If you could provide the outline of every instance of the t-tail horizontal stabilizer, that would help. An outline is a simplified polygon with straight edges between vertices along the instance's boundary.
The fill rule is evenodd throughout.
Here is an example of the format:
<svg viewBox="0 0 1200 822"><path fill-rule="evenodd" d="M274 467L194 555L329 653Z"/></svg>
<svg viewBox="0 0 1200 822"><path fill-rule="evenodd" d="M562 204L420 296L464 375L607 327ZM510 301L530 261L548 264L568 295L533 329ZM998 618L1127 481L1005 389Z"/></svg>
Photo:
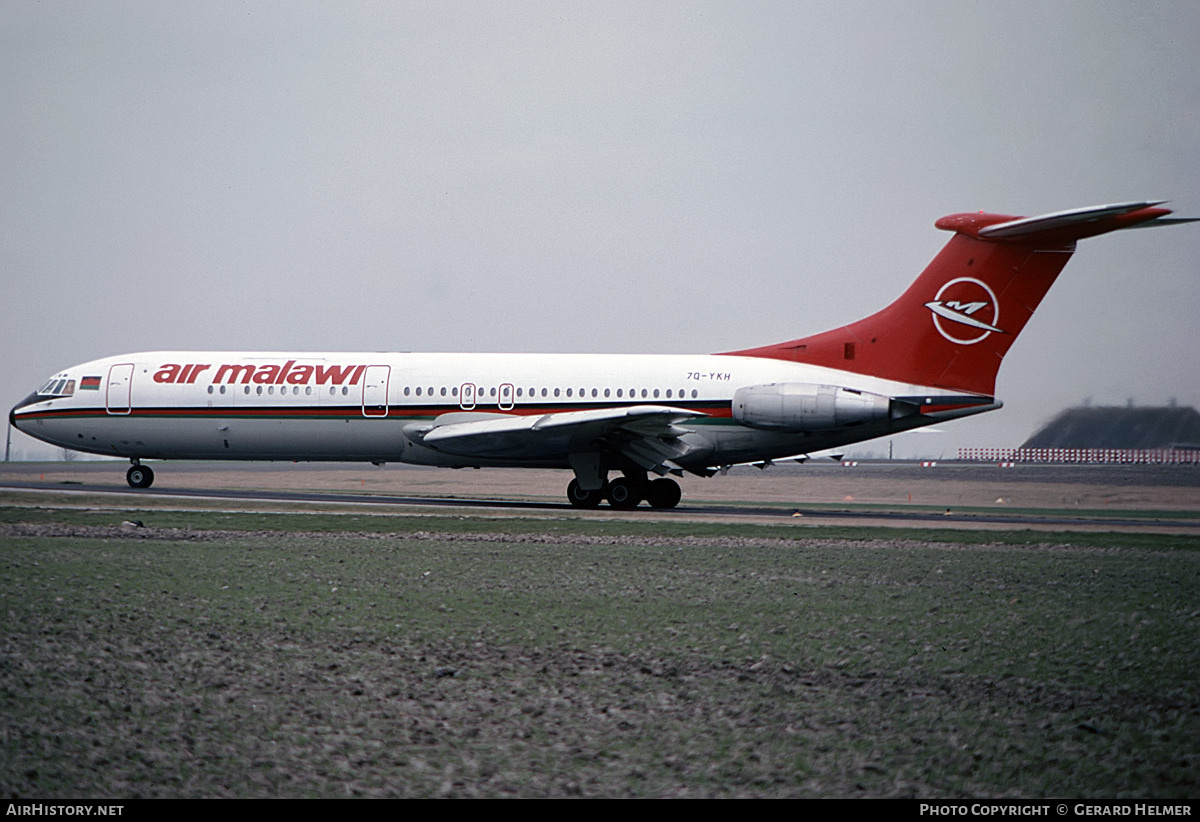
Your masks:
<svg viewBox="0 0 1200 822"><path fill-rule="evenodd" d="M1166 201L1139 201L1084 207L1030 217L1005 219L997 215L988 215L999 219L995 221L978 219L974 214L953 215L938 221L936 227L974 235L982 239L1030 244L1070 243L1080 239L1129 228L1161 226L1194 221L1198 218L1167 218L1171 210L1157 207Z"/></svg>

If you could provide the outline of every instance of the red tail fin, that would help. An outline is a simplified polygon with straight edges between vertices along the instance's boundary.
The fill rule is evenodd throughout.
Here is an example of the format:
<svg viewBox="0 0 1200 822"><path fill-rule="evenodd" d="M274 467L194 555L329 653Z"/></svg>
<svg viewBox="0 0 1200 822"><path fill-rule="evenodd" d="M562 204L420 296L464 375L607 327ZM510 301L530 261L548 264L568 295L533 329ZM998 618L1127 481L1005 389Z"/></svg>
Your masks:
<svg viewBox="0 0 1200 822"><path fill-rule="evenodd" d="M992 396L1000 362L1074 251L1076 240L1142 224L1177 222L1159 219L1172 212L1152 201L1085 208L1030 218L980 213L955 214L937 221L936 226L956 234L901 297L880 312L854 323L816 336L727 354L775 358L824 366L921 385Z"/></svg>

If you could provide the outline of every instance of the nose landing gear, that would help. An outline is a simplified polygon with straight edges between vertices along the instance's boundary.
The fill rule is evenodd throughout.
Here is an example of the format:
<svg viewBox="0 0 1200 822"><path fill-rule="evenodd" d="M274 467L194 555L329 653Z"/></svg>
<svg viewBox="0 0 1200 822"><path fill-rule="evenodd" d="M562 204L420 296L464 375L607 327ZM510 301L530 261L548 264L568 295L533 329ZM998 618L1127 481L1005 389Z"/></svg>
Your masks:
<svg viewBox="0 0 1200 822"><path fill-rule="evenodd" d="M149 467L141 465L137 460L133 460L133 464L127 472L126 478L128 483L131 487L141 489L148 488L152 485L154 478L154 473Z"/></svg>

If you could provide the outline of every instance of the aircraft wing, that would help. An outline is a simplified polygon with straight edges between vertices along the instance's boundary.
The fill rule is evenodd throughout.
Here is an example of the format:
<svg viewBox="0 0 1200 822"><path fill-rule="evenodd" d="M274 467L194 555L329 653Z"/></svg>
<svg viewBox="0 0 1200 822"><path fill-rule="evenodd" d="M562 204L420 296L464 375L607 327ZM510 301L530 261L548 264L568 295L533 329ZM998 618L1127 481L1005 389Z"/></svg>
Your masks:
<svg viewBox="0 0 1200 822"><path fill-rule="evenodd" d="M584 452L620 453L647 470L662 474L680 468L672 461L687 453L690 447L679 438L691 431L678 423L707 415L691 410L661 405L639 405L524 416L520 415L456 413L439 416L430 426L405 429L430 448L457 455L504 459L548 459Z"/></svg>

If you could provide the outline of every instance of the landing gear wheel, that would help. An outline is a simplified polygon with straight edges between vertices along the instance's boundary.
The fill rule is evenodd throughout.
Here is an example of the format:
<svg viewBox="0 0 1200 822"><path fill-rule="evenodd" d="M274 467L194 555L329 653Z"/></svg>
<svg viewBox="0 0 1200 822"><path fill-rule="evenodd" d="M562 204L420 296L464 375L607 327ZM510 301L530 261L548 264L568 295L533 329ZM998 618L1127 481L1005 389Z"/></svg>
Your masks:
<svg viewBox="0 0 1200 822"><path fill-rule="evenodd" d="M670 509L676 507L681 498L681 489L677 482L668 478L659 478L650 483L646 496L651 507L658 509Z"/></svg>
<svg viewBox="0 0 1200 822"><path fill-rule="evenodd" d="M595 508L599 506L604 497L604 489L599 489L589 490L581 488L577 479L573 479L568 485L567 494L568 499L574 507L583 508Z"/></svg>
<svg viewBox="0 0 1200 822"><path fill-rule="evenodd" d="M611 507L619 509L633 509L639 504L642 498L641 490L636 483L627 478L619 478L614 480L609 484L607 494Z"/></svg>
<svg viewBox="0 0 1200 822"><path fill-rule="evenodd" d="M153 471L148 467L140 465L134 465L127 471L127 482L131 487L144 489L149 487L153 484L154 476Z"/></svg>

